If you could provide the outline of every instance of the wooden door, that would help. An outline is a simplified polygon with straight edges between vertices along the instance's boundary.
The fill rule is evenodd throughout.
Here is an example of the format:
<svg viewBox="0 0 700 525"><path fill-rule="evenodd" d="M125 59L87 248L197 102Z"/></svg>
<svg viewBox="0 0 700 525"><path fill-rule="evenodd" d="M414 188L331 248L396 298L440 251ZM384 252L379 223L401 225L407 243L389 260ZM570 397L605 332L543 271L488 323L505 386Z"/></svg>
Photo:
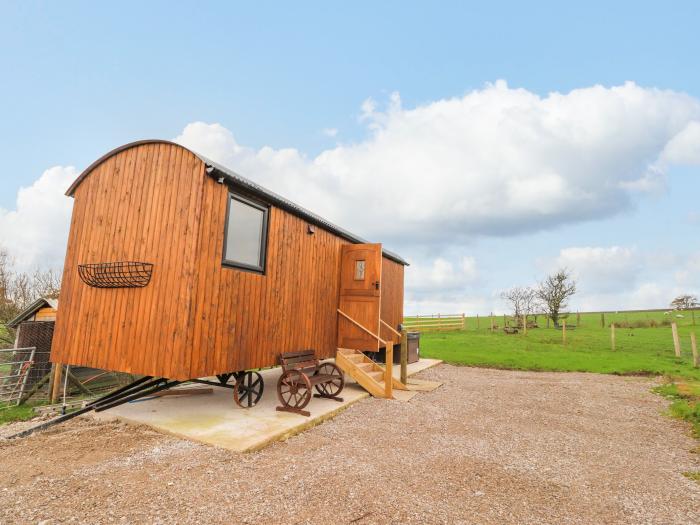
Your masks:
<svg viewBox="0 0 700 525"><path fill-rule="evenodd" d="M357 322L373 334L379 335L380 331L381 282L382 264L382 244L350 244L342 246L341 256L339 309ZM338 318L338 346L342 348L375 351L379 350L379 341L342 316Z"/></svg>

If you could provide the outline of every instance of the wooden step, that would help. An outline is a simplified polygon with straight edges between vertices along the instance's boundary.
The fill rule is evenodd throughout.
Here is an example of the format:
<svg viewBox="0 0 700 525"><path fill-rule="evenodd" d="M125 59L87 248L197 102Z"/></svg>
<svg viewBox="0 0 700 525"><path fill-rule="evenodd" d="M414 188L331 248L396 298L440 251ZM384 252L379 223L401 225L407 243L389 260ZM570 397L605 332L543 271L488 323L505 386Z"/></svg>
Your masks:
<svg viewBox="0 0 700 525"><path fill-rule="evenodd" d="M360 365L367 365L374 366L374 364L370 362L357 363L350 359L354 354L348 355L344 353L337 353L336 364L346 373L352 377L365 389L372 395L376 397L385 397L384 392L384 388L379 386L379 385L365 370L360 368Z"/></svg>
<svg viewBox="0 0 700 525"><path fill-rule="evenodd" d="M374 380L378 382L383 380L384 376L384 372L382 371L373 371L371 372L367 372L367 375Z"/></svg>
<svg viewBox="0 0 700 525"><path fill-rule="evenodd" d="M366 362L362 362L357 364L357 367L362 370L366 372L369 372L373 370L375 366L373 363Z"/></svg>
<svg viewBox="0 0 700 525"><path fill-rule="evenodd" d="M366 361L366 357L364 355L360 354L346 354L345 357L350 361L357 364L358 363L362 363Z"/></svg>

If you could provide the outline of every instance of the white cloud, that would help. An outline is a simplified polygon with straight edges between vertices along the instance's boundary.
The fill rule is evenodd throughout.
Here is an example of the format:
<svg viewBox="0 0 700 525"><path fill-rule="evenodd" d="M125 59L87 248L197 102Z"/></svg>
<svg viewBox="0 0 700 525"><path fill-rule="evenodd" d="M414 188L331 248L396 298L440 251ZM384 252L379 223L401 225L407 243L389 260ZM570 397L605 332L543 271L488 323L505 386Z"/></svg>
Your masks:
<svg viewBox="0 0 700 525"><path fill-rule="evenodd" d="M372 98L363 102L360 120L368 126L367 138L357 143L339 145L309 159L296 149L248 148L237 143L233 135L219 124L191 123L176 140L291 198L366 237L396 243L445 245L478 235L513 235L580 221L603 219L629 208L638 194L658 190L665 182L664 166L683 159L674 144L689 142L683 138L694 133L694 122L700 121L700 101L684 94L640 87L631 82L611 88L596 86L541 97L524 89L512 89L501 81L457 98L439 100L413 108L403 108L398 93L393 93L384 112Z"/></svg>
<svg viewBox="0 0 700 525"><path fill-rule="evenodd" d="M682 93L640 87L633 83L612 87L596 86L541 96L523 89L511 89L502 80L459 97L438 100L411 108L403 107L398 93L392 93L386 105L369 98L361 105L359 119L366 127L366 135L355 143L337 145L310 158L295 148L252 148L238 143L232 132L219 124L190 123L175 140L294 200L371 241L378 240L416 262L407 273L407 310L424 311L434 308L484 311L492 306L495 297L486 290L477 298L476 264L465 247L474 237L515 235L582 221L600 220L628 209L641 195L664 188L669 165L698 163L700 136L700 101ZM23 266L62 264L72 201L62 194L78 173L72 167L48 169L31 187L19 190L16 210L0 210L0 240ZM576 247L562 250L557 261L579 271L584 300L612 300L611 291L629 289L631 300L659 297L684 283L695 286L697 271L693 266L679 267L663 282L640 275L639 267L650 261L628 247ZM335 137L334 128L324 132Z"/></svg>
<svg viewBox="0 0 700 525"><path fill-rule="evenodd" d="M442 257L437 258L424 262L413 264L407 275L406 282L408 288L416 295L427 293L432 295L444 293L455 293L464 292L467 286L474 281L477 275L477 266L476 261L473 257L465 256L454 262Z"/></svg>
<svg viewBox="0 0 700 525"><path fill-rule="evenodd" d="M18 269L27 270L34 267L57 268L63 265L73 200L63 195L68 187L77 177L78 173L74 167L55 166L47 170L29 187L19 188L15 210L7 210L0 208L0 246L6 248L13 258Z"/></svg>
<svg viewBox="0 0 700 525"><path fill-rule="evenodd" d="M629 289L636 281L641 265L635 249L627 247L614 246L610 247L571 247L563 249L552 263L549 269L566 268L570 270L577 281L579 291L583 293L600 292L604 291L611 292Z"/></svg>
<svg viewBox="0 0 700 525"><path fill-rule="evenodd" d="M700 290L700 252L690 254L690 255L680 260L674 275L677 286L683 287L695 293L695 291ZM687 290L681 293L689 293Z"/></svg>
<svg viewBox="0 0 700 525"><path fill-rule="evenodd" d="M336 128L324 128L323 130L323 134L329 137L336 137L338 133L338 129Z"/></svg>
<svg viewBox="0 0 700 525"><path fill-rule="evenodd" d="M700 120L690 122L675 136L668 143L664 149L662 160L676 164L700 165Z"/></svg>
<svg viewBox="0 0 700 525"><path fill-rule="evenodd" d="M686 293L696 294L700 292L700 252L682 255L678 253L641 251L635 248L614 246L612 247L574 247L562 249L557 257L551 263L544 265L548 271L561 267L569 267L577 281L577 293L571 301L572 310L588 311L601 309L614 310L654 308L667 307L673 297Z"/></svg>

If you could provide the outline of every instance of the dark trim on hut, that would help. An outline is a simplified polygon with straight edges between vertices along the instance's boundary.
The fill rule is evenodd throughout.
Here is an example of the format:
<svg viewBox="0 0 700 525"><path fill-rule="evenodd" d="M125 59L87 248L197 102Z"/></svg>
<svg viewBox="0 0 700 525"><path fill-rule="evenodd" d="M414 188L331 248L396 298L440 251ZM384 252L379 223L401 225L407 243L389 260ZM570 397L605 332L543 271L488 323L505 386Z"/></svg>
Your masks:
<svg viewBox="0 0 700 525"><path fill-rule="evenodd" d="M68 189L66 195L72 197L80 184L93 169L112 156L130 148L145 144L165 144L178 146L188 151L205 163L207 174L221 184L227 182L233 186L239 188L252 196L284 210L355 244L364 244L370 242L360 237L355 235L291 201L261 186L249 179L179 144L169 141L158 139L151 139L132 142L119 147L112 150L101 157L84 170ZM383 256L405 266L410 264L398 255L388 250L383 250Z"/></svg>

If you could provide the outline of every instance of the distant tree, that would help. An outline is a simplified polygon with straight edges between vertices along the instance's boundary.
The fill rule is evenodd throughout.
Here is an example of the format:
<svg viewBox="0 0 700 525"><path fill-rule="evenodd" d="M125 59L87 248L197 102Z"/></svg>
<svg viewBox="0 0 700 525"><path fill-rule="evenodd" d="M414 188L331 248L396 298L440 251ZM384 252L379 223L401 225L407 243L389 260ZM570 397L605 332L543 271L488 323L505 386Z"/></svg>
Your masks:
<svg viewBox="0 0 700 525"><path fill-rule="evenodd" d="M569 298L576 293L576 283L572 278L568 269L560 269L559 271L547 277L539 285L536 291L536 295L546 310L548 316L553 322L557 327L559 320L562 316L562 312L567 308Z"/></svg>
<svg viewBox="0 0 700 525"><path fill-rule="evenodd" d="M18 272L14 269L12 260L7 251L0 247L0 325L4 325L0 330L0 345L11 343L14 338L14 331L4 326L17 315L33 301L40 297L58 298L60 290L60 272L53 270L35 270L33 274Z"/></svg>
<svg viewBox="0 0 700 525"><path fill-rule="evenodd" d="M12 270L12 262L9 255L4 249L0 248L0 324L4 324L15 316L19 311L14 301L14 274Z"/></svg>
<svg viewBox="0 0 700 525"><path fill-rule="evenodd" d="M670 304L671 307L676 310L686 310L690 309L697 308L700 304L697 297L689 294L684 294L686 295L681 295L675 298Z"/></svg>
<svg viewBox="0 0 700 525"><path fill-rule="evenodd" d="M41 270L37 269L32 276L31 281L33 300L39 297L42 297L52 299L57 299L59 296L61 284L61 274L53 269Z"/></svg>
<svg viewBox="0 0 700 525"><path fill-rule="evenodd" d="M514 287L501 293L501 297L504 301L508 302L513 312L514 317L519 318L524 315L531 315L536 309L538 300L536 290L530 287Z"/></svg>

